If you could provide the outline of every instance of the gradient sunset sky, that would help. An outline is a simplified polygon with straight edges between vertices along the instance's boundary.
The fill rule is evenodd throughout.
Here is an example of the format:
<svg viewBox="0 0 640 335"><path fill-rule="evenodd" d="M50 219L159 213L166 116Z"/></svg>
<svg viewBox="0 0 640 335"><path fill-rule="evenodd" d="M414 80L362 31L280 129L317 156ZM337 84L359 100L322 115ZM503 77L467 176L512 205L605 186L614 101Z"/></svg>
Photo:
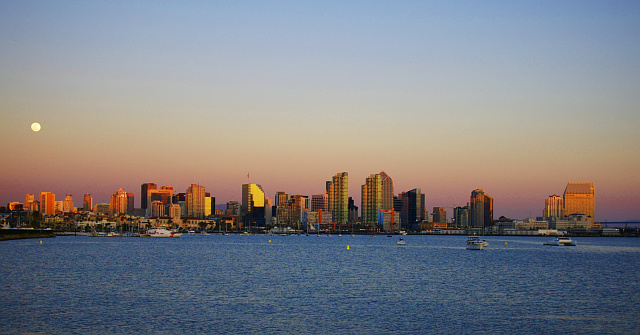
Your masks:
<svg viewBox="0 0 640 335"><path fill-rule="evenodd" d="M119 187L135 194L138 207L142 182L173 186L176 192L184 192L190 183L200 183L221 203L241 199L241 184L250 181L260 184L272 200L276 191L308 195L324 193L325 182L338 172L349 172L349 193L360 207L360 188L369 174L385 171L394 181L396 193L421 187L427 207L465 205L473 189L482 188L494 198L494 216L521 218L541 216L546 196L563 193L567 182L595 182L596 191L596 221L640 220L640 1L219 1L10 1L0 1L0 128L1 150L0 204L24 200L25 193L54 192L58 201L70 193L79 207L84 193L91 193L95 203L106 202ZM30 131L31 122L40 122L43 129L37 133Z"/></svg>

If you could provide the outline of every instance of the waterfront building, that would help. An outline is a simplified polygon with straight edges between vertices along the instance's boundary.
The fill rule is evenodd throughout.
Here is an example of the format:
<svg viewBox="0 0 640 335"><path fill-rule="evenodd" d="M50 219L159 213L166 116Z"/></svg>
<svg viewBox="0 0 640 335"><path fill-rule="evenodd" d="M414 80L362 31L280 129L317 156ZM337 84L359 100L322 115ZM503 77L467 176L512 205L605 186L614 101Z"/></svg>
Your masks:
<svg viewBox="0 0 640 335"><path fill-rule="evenodd" d="M63 204L63 208L62 212L69 213L75 212L75 207L73 201L72 195L66 195Z"/></svg>
<svg viewBox="0 0 640 335"><path fill-rule="evenodd" d="M464 228L469 226L469 205L462 207L455 207L454 210L454 226L457 228Z"/></svg>
<svg viewBox="0 0 640 335"><path fill-rule="evenodd" d="M161 201L157 200L153 201L151 201L151 203L147 210L151 214L148 216L155 217L160 217L165 216L165 206Z"/></svg>
<svg viewBox="0 0 640 335"><path fill-rule="evenodd" d="M328 205L329 209L333 214L333 221L339 224L343 224L347 223L349 219L348 186L348 172L341 172L334 175L331 182L327 182L329 190L328 197L329 204Z"/></svg>
<svg viewBox="0 0 640 335"><path fill-rule="evenodd" d="M365 184L361 186L361 223L365 225L377 225L379 213L382 208L382 178L380 174L371 174L366 180Z"/></svg>
<svg viewBox="0 0 640 335"><path fill-rule="evenodd" d="M242 194L241 213L242 221L245 225L254 226L265 226L265 194L261 185L252 183L242 185Z"/></svg>
<svg viewBox="0 0 640 335"><path fill-rule="evenodd" d="M382 196L382 209L390 209L394 208L394 188L393 181L383 170L379 174L381 178Z"/></svg>
<svg viewBox="0 0 640 335"><path fill-rule="evenodd" d="M554 194L545 199L545 207L543 211L543 219L554 218L561 218L565 215L563 214L564 208L564 203L563 198L559 196Z"/></svg>
<svg viewBox="0 0 640 335"><path fill-rule="evenodd" d="M110 204L102 203L96 205L96 214L101 215L109 215L111 211L110 209L111 205Z"/></svg>
<svg viewBox="0 0 640 335"><path fill-rule="evenodd" d="M425 220L425 195L422 193L420 187L415 189L401 193L399 197L402 201L401 220L402 228L406 230L416 230L420 229L420 223Z"/></svg>
<svg viewBox="0 0 640 335"><path fill-rule="evenodd" d="M148 198L149 190L152 190L157 189L157 185L154 183L143 183L141 186L141 208L146 210L150 201Z"/></svg>
<svg viewBox="0 0 640 335"><path fill-rule="evenodd" d="M84 194L83 199L83 210L86 211L92 211L93 209L93 202L92 198L90 194Z"/></svg>
<svg viewBox="0 0 640 335"><path fill-rule="evenodd" d="M583 214L587 216L590 222L588 228L592 227L595 217L595 190L593 182L569 182L563 195L564 207L564 218L568 217L573 214Z"/></svg>
<svg viewBox="0 0 640 335"><path fill-rule="evenodd" d="M312 195L311 200L311 211L316 211L321 208L324 212L328 211L328 195L329 194L325 193L324 194Z"/></svg>
<svg viewBox="0 0 640 335"><path fill-rule="evenodd" d="M111 197L110 204L110 211L109 215L115 216L127 214L128 206L128 196L127 192L120 188L116 191L115 191Z"/></svg>
<svg viewBox="0 0 640 335"><path fill-rule="evenodd" d="M239 203L236 201L228 201L226 205L225 214L225 215L230 216L240 215L239 214Z"/></svg>
<svg viewBox="0 0 640 335"><path fill-rule="evenodd" d="M312 230L317 231L317 229L326 229L330 227L332 223L332 218L333 216L331 212L327 212L321 209L315 211L306 209L303 212L303 218L302 222L304 227Z"/></svg>
<svg viewBox="0 0 640 335"><path fill-rule="evenodd" d="M172 204L170 205L169 206L169 211L168 215L172 220L173 222L177 222L180 220L181 216L181 206L178 204Z"/></svg>
<svg viewBox="0 0 640 335"><path fill-rule="evenodd" d="M287 225L289 226L301 224L303 220L303 212L308 209L306 206L306 201L307 197L302 195L296 195L289 197L289 200L285 203L280 203L280 205L276 206L276 211L277 221L279 225Z"/></svg>
<svg viewBox="0 0 640 335"><path fill-rule="evenodd" d="M392 208L388 209L380 209L378 217L378 224L382 226L384 231L392 232L393 231L399 231L401 228L401 217L400 212L397 212Z"/></svg>
<svg viewBox="0 0 640 335"><path fill-rule="evenodd" d="M526 219L521 221L515 221L515 229L520 230L532 230L549 229L549 222L545 220L536 220L529 218Z"/></svg>
<svg viewBox="0 0 640 335"><path fill-rule="evenodd" d="M185 194L186 216L197 218L201 219L204 218L205 208L205 187L197 184L191 184L188 188Z"/></svg>
<svg viewBox="0 0 640 335"><path fill-rule="evenodd" d="M55 194L54 194L50 192L40 192L40 213L43 215L55 215Z"/></svg>
<svg viewBox="0 0 640 335"><path fill-rule="evenodd" d="M476 228L480 228L487 227L491 225L493 220L493 198L484 192L482 188L472 191L469 206L469 227Z"/></svg>
<svg viewBox="0 0 640 335"><path fill-rule="evenodd" d="M444 207L433 207L433 211L432 213L433 217L432 222L439 223L447 223L447 219L446 208Z"/></svg>

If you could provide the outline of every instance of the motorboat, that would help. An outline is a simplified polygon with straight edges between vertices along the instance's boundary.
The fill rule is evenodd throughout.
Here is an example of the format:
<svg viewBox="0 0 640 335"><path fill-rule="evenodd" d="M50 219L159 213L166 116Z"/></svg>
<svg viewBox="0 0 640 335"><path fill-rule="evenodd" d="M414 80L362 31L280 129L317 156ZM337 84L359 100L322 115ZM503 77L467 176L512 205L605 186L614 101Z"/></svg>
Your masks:
<svg viewBox="0 0 640 335"><path fill-rule="evenodd" d="M558 237L544 244L544 245L559 246L576 246L577 242L572 240L568 237Z"/></svg>
<svg viewBox="0 0 640 335"><path fill-rule="evenodd" d="M396 243L399 245L404 245L406 244L406 240L405 242L401 237Z"/></svg>
<svg viewBox="0 0 640 335"><path fill-rule="evenodd" d="M489 244L485 239L475 235L472 235L468 237L467 243L468 245L475 241L481 241L483 245L483 247L489 246Z"/></svg>
<svg viewBox="0 0 640 335"><path fill-rule="evenodd" d="M484 246L484 242L482 240L478 239L473 239L475 240L468 241L467 244L466 249L471 250L483 250Z"/></svg>
<svg viewBox="0 0 640 335"><path fill-rule="evenodd" d="M147 233L151 237L179 237L183 235L180 233L176 233L165 228L161 227L156 227L148 230Z"/></svg>

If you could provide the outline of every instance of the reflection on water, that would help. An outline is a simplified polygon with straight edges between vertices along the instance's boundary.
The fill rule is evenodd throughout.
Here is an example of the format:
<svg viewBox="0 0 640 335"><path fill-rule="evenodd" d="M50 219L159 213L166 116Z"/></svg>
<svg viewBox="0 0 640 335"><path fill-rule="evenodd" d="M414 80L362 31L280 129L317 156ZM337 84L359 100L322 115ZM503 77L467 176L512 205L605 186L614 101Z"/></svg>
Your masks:
<svg viewBox="0 0 640 335"><path fill-rule="evenodd" d="M465 236L405 236L406 245L396 245L396 239L383 236L190 236L186 235L177 239L62 237L44 240L42 245L32 239L0 242L1 269L0 284L4 288L0 303L3 313L1 333L207 333L384 334L388 333L435 334L489 333L493 334L578 332L584 334L637 334L640 330L637 311L640 306L639 283L640 239L608 238L579 238L577 247L542 246L550 238L536 237L487 237L490 246L482 251L465 250Z"/></svg>

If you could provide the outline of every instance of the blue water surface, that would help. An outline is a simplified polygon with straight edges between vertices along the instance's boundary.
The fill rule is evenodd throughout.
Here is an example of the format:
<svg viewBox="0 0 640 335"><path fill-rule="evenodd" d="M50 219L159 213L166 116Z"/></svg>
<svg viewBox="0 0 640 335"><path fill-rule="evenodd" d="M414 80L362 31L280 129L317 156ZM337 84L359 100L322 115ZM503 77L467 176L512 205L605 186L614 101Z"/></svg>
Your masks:
<svg viewBox="0 0 640 335"><path fill-rule="evenodd" d="M52 239L4 241L0 243L0 288L0 334L176 334L233 334L246 333L273 334L535 334L543 333L640 334L640 238L577 238L577 247L544 247L545 237L488 237L489 247L481 251L465 250L465 236L405 236L406 245L396 245L397 237L375 236L341 236L185 235L180 238L127 238L59 237Z"/></svg>

